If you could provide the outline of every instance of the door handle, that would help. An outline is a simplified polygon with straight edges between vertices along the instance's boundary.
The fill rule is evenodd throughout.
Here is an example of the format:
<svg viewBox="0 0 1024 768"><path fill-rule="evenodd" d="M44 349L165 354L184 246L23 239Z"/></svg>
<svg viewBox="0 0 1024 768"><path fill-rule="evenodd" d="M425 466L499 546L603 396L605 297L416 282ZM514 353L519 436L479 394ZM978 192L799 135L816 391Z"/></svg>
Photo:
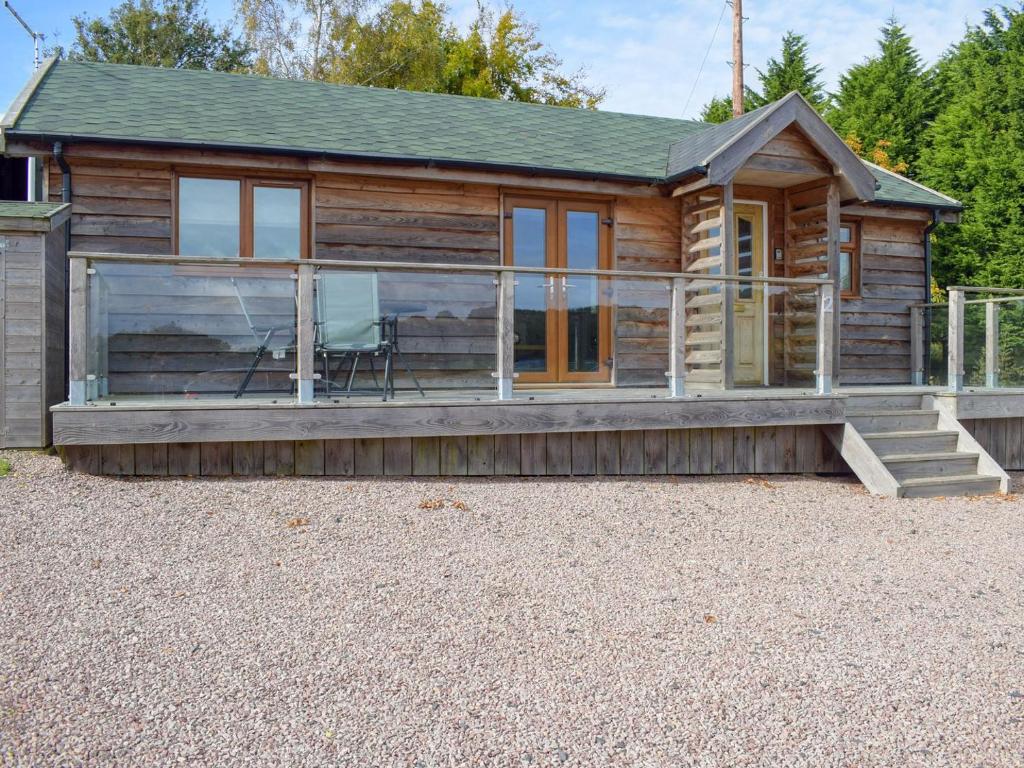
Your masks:
<svg viewBox="0 0 1024 768"><path fill-rule="evenodd" d="M561 279L562 286L562 291L565 292L568 288L572 288L577 287L573 284L569 284L567 281L567 277L563 276Z"/></svg>
<svg viewBox="0 0 1024 768"><path fill-rule="evenodd" d="M543 289L545 288L548 289L550 296L553 298L555 290L555 281L554 277L550 277L548 281L537 286Z"/></svg>

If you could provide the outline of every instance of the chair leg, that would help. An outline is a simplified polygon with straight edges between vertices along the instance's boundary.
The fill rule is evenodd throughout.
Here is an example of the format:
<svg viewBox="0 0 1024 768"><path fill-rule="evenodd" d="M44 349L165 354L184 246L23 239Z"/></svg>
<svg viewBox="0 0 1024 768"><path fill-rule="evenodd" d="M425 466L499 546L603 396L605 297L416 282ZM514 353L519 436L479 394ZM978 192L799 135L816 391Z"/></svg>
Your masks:
<svg viewBox="0 0 1024 768"><path fill-rule="evenodd" d="M399 347L395 346L394 351L413 380L416 387L421 397L425 397L424 391L413 370L404 357Z"/></svg>
<svg viewBox="0 0 1024 768"><path fill-rule="evenodd" d="M261 345L257 350L253 361L247 370L243 379L235 393L234 398L237 399L241 398L252 379L261 361L267 350L266 345Z"/></svg>
<svg viewBox="0 0 1024 768"><path fill-rule="evenodd" d="M392 366L392 354L389 347L385 354L384 386L383 389L383 401L387 401L389 385L393 387L391 380L393 375Z"/></svg>
<svg viewBox="0 0 1024 768"><path fill-rule="evenodd" d="M368 353L368 359L370 366L370 368L374 383L374 387L375 389L380 387L379 381L377 377L374 361L375 353Z"/></svg>
<svg viewBox="0 0 1024 768"><path fill-rule="evenodd" d="M347 396L351 396L352 389L359 360L360 353L356 352L353 355L353 359L352 366L349 373L346 390Z"/></svg>

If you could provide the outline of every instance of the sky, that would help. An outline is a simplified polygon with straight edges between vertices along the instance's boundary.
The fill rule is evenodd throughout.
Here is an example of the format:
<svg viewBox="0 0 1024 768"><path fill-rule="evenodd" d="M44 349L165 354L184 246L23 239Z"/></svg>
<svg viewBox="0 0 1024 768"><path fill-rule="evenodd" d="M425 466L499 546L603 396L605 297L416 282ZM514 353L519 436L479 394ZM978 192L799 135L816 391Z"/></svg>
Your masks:
<svg viewBox="0 0 1024 768"><path fill-rule="evenodd" d="M515 0L514 6L539 27L539 37L563 59L566 69L587 68L589 82L608 90L602 109L671 117L698 117L701 106L714 96L731 92L731 11L715 0ZM744 0L746 81L756 84L756 70L779 51L781 37L789 28L808 37L811 59L823 65L826 86L835 89L840 73L877 51L878 29L892 12L905 25L926 62L931 63L962 36L966 24L980 23L985 8L998 4L993 0L844 0ZM119 0L9 0L30 25L47 36L46 43L70 44L73 39L72 17L81 14L104 16ZM0 106L12 101L32 72L32 40L4 8L0 8ZM233 18L233 0L206 0L209 17L225 23ZM464 26L475 14L476 0L447 0L456 21ZM699 80L696 75L707 52L707 60ZM722 22L712 44L712 34L720 17Z"/></svg>

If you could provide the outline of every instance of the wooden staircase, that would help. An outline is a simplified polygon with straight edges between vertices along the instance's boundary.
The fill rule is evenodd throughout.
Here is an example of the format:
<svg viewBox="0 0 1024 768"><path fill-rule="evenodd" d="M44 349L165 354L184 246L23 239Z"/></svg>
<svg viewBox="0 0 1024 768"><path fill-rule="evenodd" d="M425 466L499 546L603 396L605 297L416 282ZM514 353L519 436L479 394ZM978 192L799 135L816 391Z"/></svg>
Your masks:
<svg viewBox="0 0 1024 768"><path fill-rule="evenodd" d="M846 424L826 428L828 436L849 466L872 493L895 497L962 496L1009 492L1009 477L956 419L941 398L920 394L890 395L852 395L848 398Z"/></svg>

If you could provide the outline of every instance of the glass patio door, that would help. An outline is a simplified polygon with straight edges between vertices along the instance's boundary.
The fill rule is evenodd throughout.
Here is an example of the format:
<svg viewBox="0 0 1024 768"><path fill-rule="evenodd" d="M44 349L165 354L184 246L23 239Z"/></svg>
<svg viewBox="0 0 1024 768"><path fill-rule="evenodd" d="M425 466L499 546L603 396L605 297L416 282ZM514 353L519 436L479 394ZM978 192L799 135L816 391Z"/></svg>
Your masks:
<svg viewBox="0 0 1024 768"><path fill-rule="evenodd" d="M595 276L578 274L556 275L517 274L515 296L515 367L519 383L599 383L610 381L610 305L602 299L608 287L607 282ZM505 211L505 263L521 266L593 270L610 268L610 228L607 223L610 213L608 204L540 199L508 198Z"/></svg>

